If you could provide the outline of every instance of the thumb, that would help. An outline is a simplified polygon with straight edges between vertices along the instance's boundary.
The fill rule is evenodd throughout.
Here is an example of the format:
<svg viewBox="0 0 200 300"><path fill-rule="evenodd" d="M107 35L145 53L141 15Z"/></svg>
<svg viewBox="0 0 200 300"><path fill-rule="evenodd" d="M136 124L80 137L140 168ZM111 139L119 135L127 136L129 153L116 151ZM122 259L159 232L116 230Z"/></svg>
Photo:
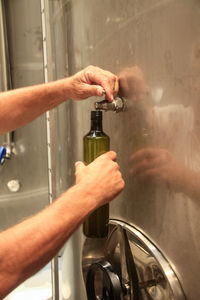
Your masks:
<svg viewBox="0 0 200 300"><path fill-rule="evenodd" d="M76 173L79 172L85 168L85 166L83 162L79 161L78 160L75 164L75 169Z"/></svg>

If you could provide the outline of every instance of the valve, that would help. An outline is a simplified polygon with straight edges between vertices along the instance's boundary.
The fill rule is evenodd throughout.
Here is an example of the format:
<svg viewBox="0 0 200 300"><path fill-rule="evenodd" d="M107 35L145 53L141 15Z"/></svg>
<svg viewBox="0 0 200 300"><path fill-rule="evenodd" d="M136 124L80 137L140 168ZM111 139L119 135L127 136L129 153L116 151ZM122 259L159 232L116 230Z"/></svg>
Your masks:
<svg viewBox="0 0 200 300"><path fill-rule="evenodd" d="M96 110L113 111L117 113L126 111L127 108L126 101L124 98L117 96L119 97L115 97L115 99L111 102L106 99L102 101L93 103Z"/></svg>

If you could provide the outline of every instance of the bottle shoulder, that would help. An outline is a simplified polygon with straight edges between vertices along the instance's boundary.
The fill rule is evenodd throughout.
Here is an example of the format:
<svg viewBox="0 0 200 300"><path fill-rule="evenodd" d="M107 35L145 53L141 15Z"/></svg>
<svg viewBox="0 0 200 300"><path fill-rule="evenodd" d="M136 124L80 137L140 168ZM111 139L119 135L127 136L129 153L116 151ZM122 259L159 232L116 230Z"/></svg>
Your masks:
<svg viewBox="0 0 200 300"><path fill-rule="evenodd" d="M86 138L91 138L89 139L94 138L108 138L109 140L109 136L102 131L93 130L89 132L83 137Z"/></svg>

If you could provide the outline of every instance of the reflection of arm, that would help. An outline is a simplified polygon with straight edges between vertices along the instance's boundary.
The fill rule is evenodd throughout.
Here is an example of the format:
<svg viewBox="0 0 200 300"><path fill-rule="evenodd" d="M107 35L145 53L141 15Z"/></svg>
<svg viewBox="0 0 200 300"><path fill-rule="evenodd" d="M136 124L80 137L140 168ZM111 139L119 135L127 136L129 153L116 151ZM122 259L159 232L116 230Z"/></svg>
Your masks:
<svg viewBox="0 0 200 300"><path fill-rule="evenodd" d="M200 174L194 171L187 168L178 161L170 152L165 149L153 148L145 148L134 153L131 158L132 166L131 172L134 178L140 181L144 182L149 182L155 185L163 184L171 190L175 192L180 192L194 199L200 199Z"/></svg>
<svg viewBox="0 0 200 300"><path fill-rule="evenodd" d="M192 130L194 119L193 112L191 107L186 107L181 104L173 104L162 106L156 106L160 102L163 96L164 90L160 87L150 88L145 79L145 77L141 69L137 66L132 66L134 67L124 68L119 74L119 80L120 94L128 100L128 105L132 110L134 117L138 118L140 124L146 129L157 129L164 134L167 135L174 133L174 128L179 128L183 132L187 132Z"/></svg>
<svg viewBox="0 0 200 300"><path fill-rule="evenodd" d="M185 168L182 173L182 177L181 186L182 190L180 191L185 194L189 197L195 200L199 200L200 202L200 174L192 170L187 169Z"/></svg>
<svg viewBox="0 0 200 300"><path fill-rule="evenodd" d="M186 107L181 104L172 104L164 106L154 106L153 108L149 105L147 97L151 89L146 84L143 72L136 66L124 69L119 73L120 92L123 96L128 98L129 104L133 108L134 118L137 117L141 125L146 129L154 129L160 139L158 142L162 145L169 146L173 149L173 153L178 153L177 158L180 153L180 149L187 142L188 133L192 131L194 126L194 114L191 107ZM158 184L162 183L166 184L176 192L181 192L193 198L200 198L200 174L186 168L170 153L166 149L146 148L139 151L132 156L132 163L133 163L131 171L132 175L139 180L147 180ZM163 91L160 88L155 91L151 91L154 103L160 102L157 100L161 100ZM172 135L173 137L173 146L172 143ZM158 133L163 133L159 135Z"/></svg>

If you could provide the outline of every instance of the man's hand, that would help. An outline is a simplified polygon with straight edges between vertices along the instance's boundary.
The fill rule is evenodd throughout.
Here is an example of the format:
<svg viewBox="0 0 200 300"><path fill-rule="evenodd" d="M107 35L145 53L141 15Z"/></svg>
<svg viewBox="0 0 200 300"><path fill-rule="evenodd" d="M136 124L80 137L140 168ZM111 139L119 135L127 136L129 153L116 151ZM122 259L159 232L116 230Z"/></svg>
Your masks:
<svg viewBox="0 0 200 300"><path fill-rule="evenodd" d="M103 90L105 90L107 99L111 102L118 91L118 79L116 76L109 72L93 66L90 66L72 76L67 78L54 81L44 84L35 85L35 86L21 88L2 93L0 93L0 134L2 134L14 130L27 124L34 120L37 117L48 110L52 109L58 105L69 99L84 99L93 96L103 96Z"/></svg>
<svg viewBox="0 0 200 300"><path fill-rule="evenodd" d="M103 70L97 67L91 66L88 67L69 78L71 87L70 96L71 99L78 100L84 99L93 96L102 96L103 94L103 90L105 90L107 99L112 102L114 96L118 93L119 86L118 83L118 79L115 75L108 71Z"/></svg>
<svg viewBox="0 0 200 300"><path fill-rule="evenodd" d="M90 195L98 202L98 206L102 205L110 201L122 191L124 187L124 182L121 174L119 170L119 166L116 162L117 155L114 151L110 151L100 156L87 166L85 166L83 162L76 162L75 166L76 168L76 184L79 184L85 187Z"/></svg>

